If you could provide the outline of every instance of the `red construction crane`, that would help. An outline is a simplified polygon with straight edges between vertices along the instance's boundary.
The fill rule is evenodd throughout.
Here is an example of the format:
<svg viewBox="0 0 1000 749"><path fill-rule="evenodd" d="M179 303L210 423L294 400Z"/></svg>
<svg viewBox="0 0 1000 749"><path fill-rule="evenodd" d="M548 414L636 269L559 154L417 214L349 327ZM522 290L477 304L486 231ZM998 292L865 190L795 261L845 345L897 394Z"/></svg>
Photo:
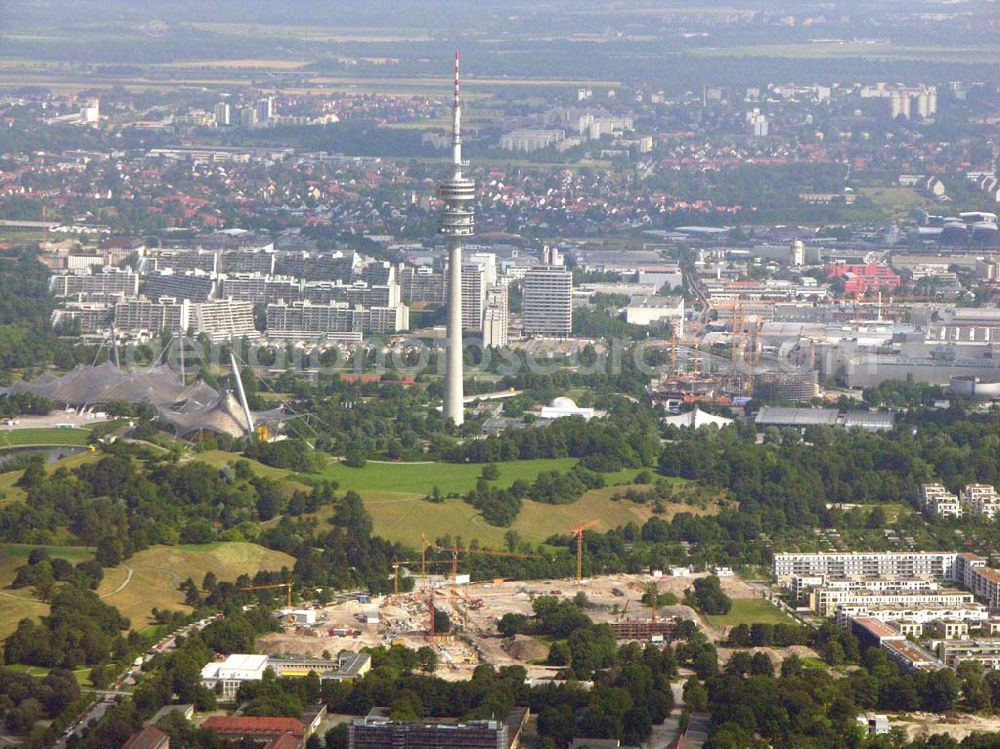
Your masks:
<svg viewBox="0 0 1000 749"><path fill-rule="evenodd" d="M583 531L596 525L601 521L594 519L580 524L571 529L577 541L577 557L576 580L578 585L582 580L583 543Z"/></svg>

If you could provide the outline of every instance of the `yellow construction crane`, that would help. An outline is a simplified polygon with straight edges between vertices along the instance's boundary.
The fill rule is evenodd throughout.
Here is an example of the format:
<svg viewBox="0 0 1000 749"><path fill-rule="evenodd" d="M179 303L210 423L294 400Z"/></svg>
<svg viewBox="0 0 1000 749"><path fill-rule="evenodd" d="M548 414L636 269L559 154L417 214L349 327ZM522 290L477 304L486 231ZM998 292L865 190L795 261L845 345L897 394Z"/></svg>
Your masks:
<svg viewBox="0 0 1000 749"><path fill-rule="evenodd" d="M398 595L399 591L399 571L400 567L409 564L421 564L421 576L426 578L426 569L428 565L437 564L448 563L448 560L427 560L423 557L419 560L397 560L392 562L392 566L394 573L394 595Z"/></svg>
<svg viewBox="0 0 1000 749"><path fill-rule="evenodd" d="M691 361L694 369L697 372L700 362L700 348L702 344L701 339L688 337L678 338L675 332L671 336L670 359L671 371L677 372L677 354L678 346L685 346L692 349Z"/></svg>
<svg viewBox="0 0 1000 749"><path fill-rule="evenodd" d="M583 534L585 530L598 524L601 521L594 519L577 525L571 529L577 541L577 552L576 581L579 585L582 581L583 542Z"/></svg>
<svg viewBox="0 0 1000 749"><path fill-rule="evenodd" d="M286 588L287 594L287 607L292 608L292 595L294 586L294 582L291 580L286 581L288 582L282 583L248 586L241 587L241 590L261 590L281 588Z"/></svg>
<svg viewBox="0 0 1000 749"><path fill-rule="evenodd" d="M545 558L543 555L531 553L496 551L488 549L458 548L457 542L453 542L452 548L448 549L438 547L438 551L447 551L451 553L451 570L453 579L457 576L459 556L461 554L467 557L473 555L478 555L502 558L535 559L541 559Z"/></svg>

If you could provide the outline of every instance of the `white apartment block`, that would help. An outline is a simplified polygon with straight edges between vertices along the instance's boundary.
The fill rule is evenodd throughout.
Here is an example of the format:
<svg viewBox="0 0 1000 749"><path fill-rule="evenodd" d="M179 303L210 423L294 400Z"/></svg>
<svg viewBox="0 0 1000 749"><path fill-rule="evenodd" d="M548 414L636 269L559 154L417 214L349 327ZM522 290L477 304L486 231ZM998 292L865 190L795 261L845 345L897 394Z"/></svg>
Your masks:
<svg viewBox="0 0 1000 749"><path fill-rule="evenodd" d="M851 608L860 607L870 611L901 608L905 610L936 606L955 607L974 603L973 593L955 590L915 590L862 591L824 588L815 591L815 609L818 614L825 617L833 616L840 607Z"/></svg>
<svg viewBox="0 0 1000 749"><path fill-rule="evenodd" d="M475 263L464 263L462 268L461 281L462 321L462 328L464 332L481 332L487 290L487 286L484 268L480 265Z"/></svg>
<svg viewBox="0 0 1000 749"><path fill-rule="evenodd" d="M960 491L959 498L964 511L970 515L995 520L1000 513L1000 495L993 486L982 484L968 484Z"/></svg>
<svg viewBox="0 0 1000 749"><path fill-rule="evenodd" d="M979 598L986 600L990 608L1000 608L1000 572L986 566L985 560L971 554L961 554L962 583L965 588L973 593Z"/></svg>
<svg viewBox="0 0 1000 749"><path fill-rule="evenodd" d="M937 581L926 579L904 579L891 577L878 579L848 579L828 578L824 576L793 576L789 582L788 588L796 602L808 605L810 609L816 609L822 591L833 591L881 593L891 591L939 591L941 587Z"/></svg>
<svg viewBox="0 0 1000 749"><path fill-rule="evenodd" d="M988 567L985 559L972 553L946 552L851 552L847 553L779 553L774 556L773 577L791 589L797 586L799 598L803 595L810 578L823 578L823 585L829 585L827 578L847 578L876 580L894 577L915 580L931 580L958 584L993 609L1000 608L1000 572ZM947 595L948 591L938 591L934 595ZM816 588L810 595L824 589ZM828 587L831 591L838 588Z"/></svg>
<svg viewBox="0 0 1000 749"><path fill-rule="evenodd" d="M549 266L536 266L529 269L524 278L524 288L522 310L524 333L529 336L535 335L562 338L570 337L572 333L572 272L565 267Z"/></svg>
<svg viewBox="0 0 1000 749"><path fill-rule="evenodd" d="M119 302L115 307L115 326L117 331L139 338L159 335L163 330L175 335L190 333L196 335L205 334L213 343L233 339L258 335L254 324L253 305L249 302L230 300L220 300L198 303L166 297L154 301L142 297Z"/></svg>
<svg viewBox="0 0 1000 749"><path fill-rule="evenodd" d="M973 602L962 604L937 604L929 603L868 605L864 603L847 603L839 605L835 612L835 620L838 625L847 626L852 618L869 618L884 622L912 622L921 625L936 621L946 620L950 621L981 622L988 619L988 608L982 604Z"/></svg>
<svg viewBox="0 0 1000 749"><path fill-rule="evenodd" d="M112 267L106 267L95 273L79 273L52 275L49 280L49 292L58 297L81 296L91 298L102 298L115 295L133 297L138 294L139 278L137 274L129 270Z"/></svg>
<svg viewBox="0 0 1000 749"><path fill-rule="evenodd" d="M145 297L123 300L115 305L114 316L116 331L139 337L157 335L164 331L177 335L188 332L189 327L189 304L184 300L180 301L167 297L162 297L156 302Z"/></svg>
<svg viewBox="0 0 1000 749"><path fill-rule="evenodd" d="M907 578L922 578L945 581L960 582L957 564L958 552L831 552L827 553L778 553L774 555L773 575L778 581L787 582L793 575L808 576L825 576L833 578L880 578L892 576Z"/></svg>
<svg viewBox="0 0 1000 749"><path fill-rule="evenodd" d="M179 299L189 299L193 301L205 301L214 296L217 289L218 277L214 274L196 270L192 271L177 272L168 269L152 272L146 279L143 285L144 291L149 297L156 298L166 296Z"/></svg>
<svg viewBox="0 0 1000 749"><path fill-rule="evenodd" d="M314 304L308 301L290 303L275 303L267 305L267 332L269 336L294 340L315 340L326 337L339 340L362 340L362 333L388 334L409 328L409 308L401 304L394 307L354 307L342 302L332 302L328 304ZM342 337L335 334L350 334Z"/></svg>
<svg viewBox="0 0 1000 749"><path fill-rule="evenodd" d="M963 513L962 506L957 495L948 492L942 484L923 484L922 489L922 504L925 515L929 517L933 516L942 517L961 517Z"/></svg>
<svg viewBox="0 0 1000 749"><path fill-rule="evenodd" d="M502 136L499 145L503 150L530 152L543 149L553 145L557 144L565 138L564 130L532 129L516 129Z"/></svg>
<svg viewBox="0 0 1000 749"><path fill-rule="evenodd" d="M190 326L196 335L205 334L214 343L245 337L254 337L258 335L254 322L253 305L249 302L226 299L190 304Z"/></svg>

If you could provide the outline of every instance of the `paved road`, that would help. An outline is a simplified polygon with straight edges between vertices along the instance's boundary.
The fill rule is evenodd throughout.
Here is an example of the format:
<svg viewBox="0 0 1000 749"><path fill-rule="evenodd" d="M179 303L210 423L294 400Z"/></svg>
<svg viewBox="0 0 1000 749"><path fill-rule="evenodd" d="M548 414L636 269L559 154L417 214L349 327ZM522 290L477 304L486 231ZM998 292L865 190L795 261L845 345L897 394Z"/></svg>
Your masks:
<svg viewBox="0 0 1000 749"><path fill-rule="evenodd" d="M92 706L72 724L54 745L58 749L65 749L67 738L74 734L80 734L92 720L99 720L118 699L129 699L132 693L120 688L127 683L134 683L143 666L130 665L112 681L112 688L100 690L86 690L101 696L100 700ZM176 637L188 635L192 630L202 630L208 623L222 615L217 615L185 626L164 637L150 649L149 653L166 653L176 648ZM115 592L124 588L132 578L133 568L129 568L128 576Z"/></svg>
<svg viewBox="0 0 1000 749"><path fill-rule="evenodd" d="M125 580L116 588L114 590L100 596L101 599L106 598L121 592L132 580L134 573L134 569L126 564L122 563L127 572Z"/></svg>

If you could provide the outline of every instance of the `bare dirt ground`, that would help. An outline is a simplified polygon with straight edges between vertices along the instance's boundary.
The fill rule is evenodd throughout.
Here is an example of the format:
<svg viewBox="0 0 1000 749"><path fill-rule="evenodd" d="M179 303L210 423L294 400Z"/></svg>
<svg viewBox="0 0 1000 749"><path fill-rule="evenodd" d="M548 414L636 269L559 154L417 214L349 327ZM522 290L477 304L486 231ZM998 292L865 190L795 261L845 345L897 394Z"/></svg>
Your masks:
<svg viewBox="0 0 1000 749"><path fill-rule="evenodd" d="M660 593L672 592L680 601L699 573L691 576L609 575L584 580L579 586L573 580L511 581L454 585L438 577L420 581L415 592L373 599L370 604L352 600L316 608L317 624L310 626L286 626L284 632L261 637L259 651L268 653L318 656L367 647L401 644L414 649L428 644L429 614L429 587L434 586L435 607L448 613L453 625L452 636L437 636L434 646L439 662L437 676L449 679L468 679L477 665L486 661L496 666L521 665L528 669L530 679L551 679L557 670L543 665L548 646L544 641L524 637L515 644L499 636L495 623L506 613L532 614L533 600L541 595L572 600L579 592L587 596L586 613L597 623L618 621L624 618L649 619L653 611L640 600L648 584L654 581ZM659 608L657 616L674 616L695 621L711 640L718 641L723 634L691 608L681 604ZM736 598L754 598L755 590L734 576L721 579L727 594ZM771 655L780 664L783 650Z"/></svg>
<svg viewBox="0 0 1000 749"><path fill-rule="evenodd" d="M900 727L904 729L910 741L936 734L946 734L959 741L974 733L1000 733L1000 717L987 718L976 715L964 715L954 714L942 715L917 712L906 715L897 716L889 715L890 727Z"/></svg>

